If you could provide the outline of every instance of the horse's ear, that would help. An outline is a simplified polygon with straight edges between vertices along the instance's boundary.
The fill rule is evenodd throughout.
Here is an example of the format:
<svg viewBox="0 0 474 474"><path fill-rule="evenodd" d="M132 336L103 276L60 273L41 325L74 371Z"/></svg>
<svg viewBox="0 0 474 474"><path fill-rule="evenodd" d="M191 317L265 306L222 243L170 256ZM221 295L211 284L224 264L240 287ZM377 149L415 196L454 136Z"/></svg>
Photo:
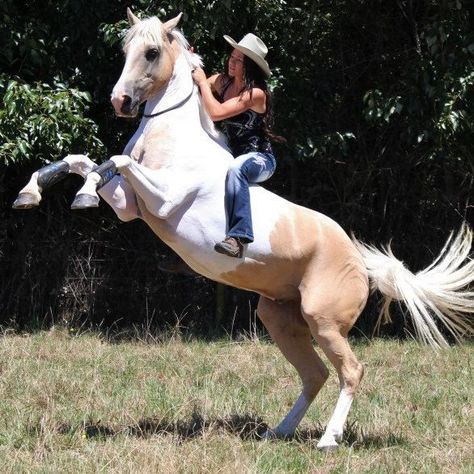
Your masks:
<svg viewBox="0 0 474 474"><path fill-rule="evenodd" d="M174 18L169 20L164 23L163 22L163 27L167 34L168 33L169 33L176 27L180 20L183 13L181 12Z"/></svg>
<svg viewBox="0 0 474 474"><path fill-rule="evenodd" d="M135 15L133 13L130 9L131 8L127 8L127 15L130 25L131 26L132 26L140 22L140 19Z"/></svg>

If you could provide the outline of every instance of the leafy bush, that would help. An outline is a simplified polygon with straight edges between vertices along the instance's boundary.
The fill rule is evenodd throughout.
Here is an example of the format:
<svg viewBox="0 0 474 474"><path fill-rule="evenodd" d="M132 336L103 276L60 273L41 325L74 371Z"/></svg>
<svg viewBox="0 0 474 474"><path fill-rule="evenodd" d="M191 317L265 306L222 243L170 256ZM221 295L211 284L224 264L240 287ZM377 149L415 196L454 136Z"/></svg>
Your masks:
<svg viewBox="0 0 474 474"><path fill-rule="evenodd" d="M140 18L155 15L164 20L184 12L180 25L192 46L203 58L207 74L224 70L230 48L221 37L226 33L238 40L247 32L255 32L269 47L268 59L273 73L269 84L274 92L275 131L288 139L287 146L275 146L279 168L267 185L272 191L327 214L367 241L381 243L393 239L396 254L414 269L425 267L450 231L463 220L474 222L472 199L474 187L474 28L472 3L463 0L427 1L345 0L318 2L311 0L210 0L133 0L126 2L114 0L2 0L0 12L4 28L0 29L0 185L0 319L22 322L45 315L50 307L101 322L131 314L138 321L153 312L163 323L190 303L190 312L203 326L212 321L213 305L210 284L192 281L187 289L155 271L153 261L165 255L166 249L151 232L134 223L121 226L105 205L93 214L71 216L65 208L80 180L67 179L43 201L40 214L16 214L9 211L12 200L40 161L56 160L69 152L88 152L95 160L120 152L136 128L138 122L114 117L108 97L124 63L119 43L127 23L125 10L128 5ZM92 279L64 296L62 278L76 280L72 270L90 254L83 237L90 235L104 243L94 247L94 266L76 277ZM246 304L239 303L234 289L226 295L228 319L220 321L229 328L240 321L233 308L239 305L242 311L241 324L247 324ZM77 292L84 287L82 310L78 311ZM109 298L113 289L124 298ZM55 261L54 271L42 272ZM35 304L23 304L30 298Z"/></svg>
<svg viewBox="0 0 474 474"><path fill-rule="evenodd" d="M71 152L80 153L93 152L95 156L101 155L104 150L103 144L97 137L98 127L91 119L84 116L88 109L91 98L89 93L70 88L65 84L56 80L53 86L43 83L26 84L14 79L9 80L4 74L0 78L0 96L4 105L0 111L0 160L6 164L19 163L39 158L41 162L54 161Z"/></svg>

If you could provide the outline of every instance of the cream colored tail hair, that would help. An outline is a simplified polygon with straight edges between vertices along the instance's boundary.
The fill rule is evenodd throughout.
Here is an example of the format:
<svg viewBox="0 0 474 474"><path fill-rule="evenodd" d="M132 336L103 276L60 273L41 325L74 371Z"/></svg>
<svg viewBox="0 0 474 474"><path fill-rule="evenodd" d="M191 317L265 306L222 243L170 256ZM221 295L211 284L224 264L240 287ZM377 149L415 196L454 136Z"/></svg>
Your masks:
<svg viewBox="0 0 474 474"><path fill-rule="evenodd" d="M416 336L425 343L437 347L448 346L447 342L435 323L440 322L458 341L461 337L474 334L474 319L471 315L474 311L474 292L467 289L474 280L474 260L469 258L473 236L472 232L467 225L463 225L456 237L452 233L439 255L429 267L415 274L409 271L393 254L389 246L382 251L353 239L363 257L369 274L372 290L377 289L385 295L384 303L379 315L376 328L380 327L381 322L390 322L389 305L394 300L402 301L406 306L413 320Z"/></svg>

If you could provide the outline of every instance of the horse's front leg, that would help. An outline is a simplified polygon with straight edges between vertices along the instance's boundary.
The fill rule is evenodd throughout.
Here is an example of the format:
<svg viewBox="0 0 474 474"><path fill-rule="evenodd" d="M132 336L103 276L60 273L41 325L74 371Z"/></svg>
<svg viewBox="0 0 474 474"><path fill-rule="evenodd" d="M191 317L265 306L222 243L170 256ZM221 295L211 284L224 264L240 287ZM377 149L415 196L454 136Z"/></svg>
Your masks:
<svg viewBox="0 0 474 474"><path fill-rule="evenodd" d="M38 206L42 198L41 193L66 177L70 173L78 174L85 178L97 165L85 155L68 155L62 160L51 163L33 173L27 185L20 191L18 196L12 206L15 209L26 209Z"/></svg>
<svg viewBox="0 0 474 474"><path fill-rule="evenodd" d="M116 173L120 172L130 184L136 194L140 196L150 213L161 219L166 219L173 214L176 209L196 194L198 186L181 178L178 186L172 183L178 179L166 170L151 170L137 163L128 156L124 155L117 155L101 165L87 176L84 186L78 191L73 208L95 207L98 202L97 190L104 197L102 192L105 188L105 184L109 182Z"/></svg>
<svg viewBox="0 0 474 474"><path fill-rule="evenodd" d="M139 213L136 198L134 191L122 176L118 175L116 165L110 160L107 161L98 166L96 166L86 175L84 184L77 193L75 198L71 206L72 209L84 209L99 206L99 195L110 205L120 220L125 221L129 221L139 217Z"/></svg>

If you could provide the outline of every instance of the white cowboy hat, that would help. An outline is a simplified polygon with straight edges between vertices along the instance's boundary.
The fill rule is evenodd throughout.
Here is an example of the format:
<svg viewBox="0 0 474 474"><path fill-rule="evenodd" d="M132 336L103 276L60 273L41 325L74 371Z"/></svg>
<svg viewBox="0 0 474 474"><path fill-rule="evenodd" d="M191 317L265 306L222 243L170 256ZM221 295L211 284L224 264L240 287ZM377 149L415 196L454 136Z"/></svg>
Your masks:
<svg viewBox="0 0 474 474"><path fill-rule="evenodd" d="M272 73L266 60L264 59L268 51L267 47L261 39L252 33L247 33L238 44L234 39L227 35L222 36L233 48L238 50L255 62L263 71L268 78Z"/></svg>

